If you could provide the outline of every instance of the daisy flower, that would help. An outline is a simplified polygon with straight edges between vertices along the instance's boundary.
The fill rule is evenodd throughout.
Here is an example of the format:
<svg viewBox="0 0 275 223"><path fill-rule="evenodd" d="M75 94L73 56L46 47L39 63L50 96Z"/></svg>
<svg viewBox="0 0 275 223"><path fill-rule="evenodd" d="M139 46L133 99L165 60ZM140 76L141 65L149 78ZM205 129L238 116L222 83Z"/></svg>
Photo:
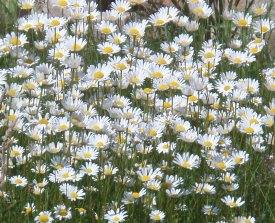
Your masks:
<svg viewBox="0 0 275 223"><path fill-rule="evenodd" d="M171 54L176 53L179 49L179 45L177 43L173 42L169 43L165 42L163 43L161 43L161 49L165 52Z"/></svg>
<svg viewBox="0 0 275 223"><path fill-rule="evenodd" d="M214 148L218 145L219 139L219 137L214 135L213 135L203 134L205 135L200 135L198 138L198 143L204 147L207 148Z"/></svg>
<svg viewBox="0 0 275 223"><path fill-rule="evenodd" d="M155 180L153 179L159 174L160 168L158 168L154 170L151 168L142 168L136 172L138 176L139 179L143 182L147 182L153 180Z"/></svg>
<svg viewBox="0 0 275 223"><path fill-rule="evenodd" d="M29 10L33 8L35 1L36 0L19 0L17 4L18 4L21 9L25 10Z"/></svg>
<svg viewBox="0 0 275 223"><path fill-rule="evenodd" d="M139 23L137 22L132 22L125 24L123 29L125 33L126 34L130 36L137 37L135 38L140 38L144 36L146 27L147 27L147 22L148 24L147 20L143 20L143 21Z"/></svg>
<svg viewBox="0 0 275 223"><path fill-rule="evenodd" d="M251 8L251 12L257 16L262 15L264 15L267 11L267 3L254 3Z"/></svg>
<svg viewBox="0 0 275 223"><path fill-rule="evenodd" d="M87 43L87 41L81 38L77 38L73 36L69 36L68 38L67 36L66 42L64 44L65 47L72 52L78 52L82 50L85 46Z"/></svg>
<svg viewBox="0 0 275 223"><path fill-rule="evenodd" d="M107 163L109 164L105 164L103 168L103 171L104 175L108 176L116 174L119 170L116 166L115 168L111 163Z"/></svg>
<svg viewBox="0 0 275 223"><path fill-rule="evenodd" d="M118 208L118 209L114 211L115 210L111 210L107 212L104 216L104 220L105 218L108 222L109 223L115 223L124 222L126 217L127 217L127 212L120 208Z"/></svg>
<svg viewBox="0 0 275 223"><path fill-rule="evenodd" d="M48 19L48 21L47 26L48 24L50 28L59 28L65 25L67 22L63 17L52 17Z"/></svg>
<svg viewBox="0 0 275 223"><path fill-rule="evenodd" d="M274 97L270 103L269 102L269 107L265 106L264 108L267 113L272 116L275 116L275 99Z"/></svg>
<svg viewBox="0 0 275 223"><path fill-rule="evenodd" d="M10 150L10 157L13 158L21 157L23 154L25 150L23 147L16 145L15 145L11 147Z"/></svg>
<svg viewBox="0 0 275 223"><path fill-rule="evenodd" d="M210 17L213 12L213 10L208 6L206 2L202 1L204 2L192 3L187 5L189 6L191 12L196 16L199 18L205 19L209 17Z"/></svg>
<svg viewBox="0 0 275 223"><path fill-rule="evenodd" d="M198 30L199 29L199 25L200 25L198 21L188 21L184 24L186 25L184 26L188 32L194 32Z"/></svg>
<svg viewBox="0 0 275 223"><path fill-rule="evenodd" d="M24 211L21 213L24 213L26 215L32 214L32 213L36 212L36 208L34 204L35 203L27 203L24 208Z"/></svg>
<svg viewBox="0 0 275 223"><path fill-rule="evenodd" d="M106 42L105 43L99 44L98 47L98 51L102 54L108 55L112 55L119 52L122 49L117 45L112 43Z"/></svg>
<svg viewBox="0 0 275 223"><path fill-rule="evenodd" d="M235 202L235 198L228 195L228 196L225 197L221 199L221 201L231 208L238 207L242 206L245 202L244 200L243 202L241 197L239 197Z"/></svg>
<svg viewBox="0 0 275 223"><path fill-rule="evenodd" d="M204 205L202 209L202 211L205 215L214 216L212 215L217 215L219 210L218 208L211 205Z"/></svg>
<svg viewBox="0 0 275 223"><path fill-rule="evenodd" d="M237 26L242 28L243 27L247 27L251 25L252 20L252 16L248 14L246 14L243 12L236 12L233 16L233 23L237 25Z"/></svg>
<svg viewBox="0 0 275 223"><path fill-rule="evenodd" d="M37 223L50 223L54 221L54 218L51 217L51 212L47 211L44 211L40 212L38 216L35 217L34 221Z"/></svg>
<svg viewBox="0 0 275 223"><path fill-rule="evenodd" d="M169 22L170 20L168 18L167 13L166 13L163 11L160 12L160 11L150 16L149 21L150 22L154 25L152 26L162 26Z"/></svg>
<svg viewBox="0 0 275 223"><path fill-rule="evenodd" d="M99 81L106 81L109 77L113 69L110 65L106 64L98 64L97 66L91 65L88 67L87 72L87 77L92 80Z"/></svg>
<svg viewBox="0 0 275 223"><path fill-rule="evenodd" d="M163 220L165 217L165 213L159 210L156 210L152 211L149 215L151 220L156 221L163 221Z"/></svg>
<svg viewBox="0 0 275 223"><path fill-rule="evenodd" d="M131 193L130 191L131 196L135 199L137 199L145 195L146 194L146 190L147 189L143 188L138 192L133 192Z"/></svg>
<svg viewBox="0 0 275 223"><path fill-rule="evenodd" d="M75 186L67 184L62 184L60 187L60 191L67 196L67 197L70 201L74 201L84 199L85 193L83 190L84 189L77 190L79 189Z"/></svg>
<svg viewBox="0 0 275 223"><path fill-rule="evenodd" d="M117 11L122 14L131 9L131 6L129 2L125 0L116 0L116 1L111 3L111 7L112 9Z"/></svg>
<svg viewBox="0 0 275 223"><path fill-rule="evenodd" d="M269 19L262 19L258 21L256 21L253 25L253 27L256 33L264 34L272 30L275 26L274 22L273 22Z"/></svg>
<svg viewBox="0 0 275 223"><path fill-rule="evenodd" d="M27 43L28 43L27 38L28 37L24 34L20 34L17 36L13 31L11 34L7 34L5 37L5 41L8 42L10 47L17 47L22 46Z"/></svg>
<svg viewBox="0 0 275 223"><path fill-rule="evenodd" d="M80 170L83 174L87 174L89 176L97 176L99 171L99 166L97 164L90 162L89 162L85 163L85 164L81 166Z"/></svg>
<svg viewBox="0 0 275 223"><path fill-rule="evenodd" d="M227 171L229 169L233 169L235 166L235 164L232 158L229 157L229 158L224 157L220 155L215 155L217 156L214 156L213 160L209 160L210 164L210 167L213 167L219 170Z"/></svg>
<svg viewBox="0 0 275 223"><path fill-rule="evenodd" d="M193 41L193 37L191 35L187 34L182 34L174 38L174 41L178 44L183 47L186 47L190 45Z"/></svg>
<svg viewBox="0 0 275 223"><path fill-rule="evenodd" d="M63 218L63 220L66 219L71 219L72 215L71 210L71 208L69 208L67 209L65 205L56 205L58 206L54 207L54 210L55 218L61 221Z"/></svg>
<svg viewBox="0 0 275 223"><path fill-rule="evenodd" d="M174 163L184 168L189 169L198 168L200 164L200 159L198 155L191 154L188 152L186 152L182 154L177 153L173 161L173 163Z"/></svg>
<svg viewBox="0 0 275 223"><path fill-rule="evenodd" d="M97 26L97 28L102 34L107 35L111 34L115 32L117 28L117 25L114 24L108 21L104 21L105 20L101 21Z"/></svg>
<svg viewBox="0 0 275 223"><path fill-rule="evenodd" d="M10 182L17 187L22 187L26 186L28 182L27 180L28 179L20 175L16 175L18 176L14 176L9 179Z"/></svg>

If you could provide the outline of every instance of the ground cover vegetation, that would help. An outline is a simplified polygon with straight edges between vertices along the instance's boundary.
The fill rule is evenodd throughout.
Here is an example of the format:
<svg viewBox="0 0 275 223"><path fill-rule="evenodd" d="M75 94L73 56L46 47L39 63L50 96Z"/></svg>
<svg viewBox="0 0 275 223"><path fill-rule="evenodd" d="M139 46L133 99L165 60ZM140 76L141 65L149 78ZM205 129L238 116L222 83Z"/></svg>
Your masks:
<svg viewBox="0 0 275 223"><path fill-rule="evenodd" d="M274 174L275 154L275 75L274 54L270 45L274 23L270 17L274 2L261 2L247 1L243 8L239 8L240 1L207 1L201 0L173 1L169 6L146 0L118 0L111 2L104 12L102 2L79 0L55 0L47 1L19 0L0 2L3 15L0 25L0 151L0 222L6 223L25 222L47 223L56 222L124 222L135 223L158 222L201 222L234 223L275 222L275 178Z"/></svg>

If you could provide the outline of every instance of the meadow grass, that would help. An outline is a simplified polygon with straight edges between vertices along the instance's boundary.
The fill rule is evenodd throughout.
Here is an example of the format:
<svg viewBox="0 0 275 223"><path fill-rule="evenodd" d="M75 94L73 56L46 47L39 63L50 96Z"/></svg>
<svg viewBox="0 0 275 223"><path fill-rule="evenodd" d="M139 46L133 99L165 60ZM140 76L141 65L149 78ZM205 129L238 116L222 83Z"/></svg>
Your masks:
<svg viewBox="0 0 275 223"><path fill-rule="evenodd" d="M31 0L0 1L0 9L3 13L0 25L0 133L1 139L0 170L0 222L6 223L25 222L124 222L135 223L158 222L209 222L224 223L275 222L275 177L274 172L275 156L275 80L274 51L270 51L269 42L275 24L270 18L273 2L259 4L248 0L242 10L238 6L241 1L218 1L208 0L172 1L174 6L164 6L153 1L139 0L118 0L110 6L110 10L103 13L94 1L68 0L50 1L41 5Z"/></svg>

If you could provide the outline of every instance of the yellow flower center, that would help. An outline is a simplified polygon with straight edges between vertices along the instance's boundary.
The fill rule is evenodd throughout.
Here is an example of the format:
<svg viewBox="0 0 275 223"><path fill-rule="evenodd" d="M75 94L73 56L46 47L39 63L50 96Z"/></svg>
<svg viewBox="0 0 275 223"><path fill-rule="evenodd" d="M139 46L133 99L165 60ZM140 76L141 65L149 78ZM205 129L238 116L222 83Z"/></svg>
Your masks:
<svg viewBox="0 0 275 223"><path fill-rule="evenodd" d="M267 26L262 26L261 28L261 32L264 33L265 33L269 31L269 27Z"/></svg>
<svg viewBox="0 0 275 223"><path fill-rule="evenodd" d="M104 77L104 73L102 71L99 71L95 72L94 76L96 79L100 79Z"/></svg>
<svg viewBox="0 0 275 223"><path fill-rule="evenodd" d="M79 196L78 195L76 192L72 192L71 195L72 198L75 199Z"/></svg>
<svg viewBox="0 0 275 223"><path fill-rule="evenodd" d="M141 181L144 182L152 180L151 179L151 177L147 175L145 175L141 177Z"/></svg>
<svg viewBox="0 0 275 223"><path fill-rule="evenodd" d="M19 40L17 37L14 37L10 39L10 43L13 45L17 46L21 44L20 38Z"/></svg>
<svg viewBox="0 0 275 223"><path fill-rule="evenodd" d="M169 102L164 102L163 104L163 108L167 109L172 107L172 104Z"/></svg>
<svg viewBox="0 0 275 223"><path fill-rule="evenodd" d="M239 157L236 157L234 161L235 161L235 163L239 164L243 162L243 158Z"/></svg>
<svg viewBox="0 0 275 223"><path fill-rule="evenodd" d="M43 214L41 215L40 215L38 219L39 221L40 222L45 223L49 222L49 217L47 215Z"/></svg>
<svg viewBox="0 0 275 223"><path fill-rule="evenodd" d="M177 125L175 128L176 131L179 132L185 131L185 127L182 125Z"/></svg>
<svg viewBox="0 0 275 223"><path fill-rule="evenodd" d="M164 24L165 24L165 20L161 19L157 19L155 23L155 25L160 26Z"/></svg>
<svg viewBox="0 0 275 223"><path fill-rule="evenodd" d="M60 25L60 21L59 21L55 19L51 21L50 24L52 26L56 26Z"/></svg>
<svg viewBox="0 0 275 223"><path fill-rule="evenodd" d="M133 77L132 79L131 77L131 82L135 84L139 83L140 81L141 80L137 77Z"/></svg>
<svg viewBox="0 0 275 223"><path fill-rule="evenodd" d="M105 175L112 175L112 170L110 169L105 169L104 172Z"/></svg>
<svg viewBox="0 0 275 223"><path fill-rule="evenodd" d="M109 27L105 27L101 29L101 32L104 34L108 34L112 33L112 31Z"/></svg>
<svg viewBox="0 0 275 223"><path fill-rule="evenodd" d="M64 131L70 128L69 127L69 126L65 124L61 124L59 127L60 132L61 131Z"/></svg>
<svg viewBox="0 0 275 223"><path fill-rule="evenodd" d="M103 147L104 146L104 142L97 142L96 145L98 147Z"/></svg>
<svg viewBox="0 0 275 223"><path fill-rule="evenodd" d="M163 78L164 75L160 72L158 71L154 72L152 74L153 79L154 78Z"/></svg>
<svg viewBox="0 0 275 223"><path fill-rule="evenodd" d="M224 178L224 181L228 183L231 183L232 182L232 178L227 176L227 177Z"/></svg>
<svg viewBox="0 0 275 223"><path fill-rule="evenodd" d="M255 11L256 14L262 14L264 11L264 9L260 7L258 8L256 8Z"/></svg>
<svg viewBox="0 0 275 223"><path fill-rule="evenodd" d="M120 220L120 218L116 216L113 218L113 222L119 222Z"/></svg>
<svg viewBox="0 0 275 223"><path fill-rule="evenodd" d="M60 210L59 211L59 215L64 216L66 216L68 213L66 209L62 209Z"/></svg>
<svg viewBox="0 0 275 223"><path fill-rule="evenodd" d="M191 96L189 96L188 99L190 102L194 102L197 101L198 97L197 99L197 96L193 95Z"/></svg>
<svg viewBox="0 0 275 223"><path fill-rule="evenodd" d="M21 155L21 153L17 150L12 150L10 155L12 156L10 157L16 157Z"/></svg>
<svg viewBox="0 0 275 223"><path fill-rule="evenodd" d="M170 86L174 88L179 88L180 87L180 83L176 81L173 81L169 83Z"/></svg>
<svg viewBox="0 0 275 223"><path fill-rule="evenodd" d="M146 88L142 91L147 94L153 93L153 89L149 88Z"/></svg>
<svg viewBox="0 0 275 223"><path fill-rule="evenodd" d="M167 61L163 58L159 58L155 61L159 64L164 65L168 64L167 63Z"/></svg>
<svg viewBox="0 0 275 223"><path fill-rule="evenodd" d="M248 23L247 22L245 19L240 19L238 22L239 26L247 26Z"/></svg>
<svg viewBox="0 0 275 223"><path fill-rule="evenodd" d="M132 197L136 199L140 197L140 194L137 192L133 192L132 195Z"/></svg>
<svg viewBox="0 0 275 223"><path fill-rule="evenodd" d="M233 58L232 61L234 63L239 64L243 62L243 60L241 58L237 57L235 58Z"/></svg>
<svg viewBox="0 0 275 223"><path fill-rule="evenodd" d="M245 130L245 132L249 134L253 134L254 133L254 129L251 127L246 127Z"/></svg>
<svg viewBox="0 0 275 223"><path fill-rule="evenodd" d="M117 11L120 11L118 12L122 13L126 11L125 7L121 7L123 6L119 7L118 6Z"/></svg>
<svg viewBox="0 0 275 223"><path fill-rule="evenodd" d="M84 158L88 159L92 157L92 154L89 152L85 152L84 154Z"/></svg>
<svg viewBox="0 0 275 223"><path fill-rule="evenodd" d="M229 91L231 89L230 85L225 85L224 88L225 91Z"/></svg>
<svg viewBox="0 0 275 223"><path fill-rule="evenodd" d="M169 86L166 84L160 84L159 87L160 90L165 90L169 89Z"/></svg>
<svg viewBox="0 0 275 223"><path fill-rule="evenodd" d="M190 162L186 161L187 162L184 162L180 165L185 168L190 168L191 166Z"/></svg>
<svg viewBox="0 0 275 223"><path fill-rule="evenodd" d="M127 68L127 67L124 63L120 63L116 65L116 68L120 69L118 70L123 70Z"/></svg>
<svg viewBox="0 0 275 223"><path fill-rule="evenodd" d="M205 13L204 9L199 7L200 8L195 8L194 11L195 14L202 15Z"/></svg>
<svg viewBox="0 0 275 223"><path fill-rule="evenodd" d="M76 43L77 44L74 44L71 48L72 51L79 51L83 48L82 47L81 45Z"/></svg>
<svg viewBox="0 0 275 223"><path fill-rule="evenodd" d="M151 191L152 190L156 190L155 191L159 189L159 187L155 185L154 185L150 186Z"/></svg>
<svg viewBox="0 0 275 223"><path fill-rule="evenodd" d="M64 173L63 172L62 177L65 179L69 178L69 173Z"/></svg>
<svg viewBox="0 0 275 223"><path fill-rule="evenodd" d="M27 10L31 9L33 6L31 3L25 3L22 5L22 9Z"/></svg>
<svg viewBox="0 0 275 223"><path fill-rule="evenodd" d="M154 215L153 218L153 220L158 221L162 218L159 217L161 216L157 214L158 215Z"/></svg>
<svg viewBox="0 0 275 223"><path fill-rule="evenodd" d="M68 1L66 0L59 0L57 4L62 7L64 7L68 6Z"/></svg>
<svg viewBox="0 0 275 223"><path fill-rule="evenodd" d="M16 179L15 182L16 184L20 184L23 183L22 179Z"/></svg>
<svg viewBox="0 0 275 223"><path fill-rule="evenodd" d="M25 208L25 210L26 214L30 214L32 212L32 208L29 207Z"/></svg>
<svg viewBox="0 0 275 223"><path fill-rule="evenodd" d="M45 184L43 182L39 182L41 183L38 183L38 186L41 188L45 187Z"/></svg>
<svg viewBox="0 0 275 223"><path fill-rule="evenodd" d="M24 27L24 29L28 29L32 28L32 24L25 24Z"/></svg>
<svg viewBox="0 0 275 223"><path fill-rule="evenodd" d="M114 49L112 47L106 46L108 47L104 47L102 51L104 52L102 53L110 54L114 52Z"/></svg>
<svg viewBox="0 0 275 223"><path fill-rule="evenodd" d="M218 162L217 165L218 168L222 170L226 169L226 164L223 162Z"/></svg>
<svg viewBox="0 0 275 223"><path fill-rule="evenodd" d="M90 168L87 168L86 171L86 173L92 173L94 171Z"/></svg>
<svg viewBox="0 0 275 223"><path fill-rule="evenodd" d="M216 55L212 52L206 52L204 55L205 58L212 58Z"/></svg>
<svg viewBox="0 0 275 223"><path fill-rule="evenodd" d="M92 130L97 131L101 130L100 126L98 124L94 124L96 125L92 126Z"/></svg>
<svg viewBox="0 0 275 223"><path fill-rule="evenodd" d="M45 118L43 118L39 120L39 124L45 124L45 125L49 124L49 121Z"/></svg>
<svg viewBox="0 0 275 223"><path fill-rule="evenodd" d="M259 52L259 48L255 47L253 48L251 48L250 51L252 54L258 53Z"/></svg>
<svg viewBox="0 0 275 223"><path fill-rule="evenodd" d="M113 39L113 42L117 44L120 44L121 43L121 39L117 37Z"/></svg>
<svg viewBox="0 0 275 223"><path fill-rule="evenodd" d="M129 30L129 34L133 36L137 36L140 35L139 30L136 28L132 28Z"/></svg>
<svg viewBox="0 0 275 223"><path fill-rule="evenodd" d="M212 147L213 143L211 141L207 140L204 142L204 146L207 147Z"/></svg>
<svg viewBox="0 0 275 223"><path fill-rule="evenodd" d="M237 205L237 203L235 202L230 202L227 204L231 207L236 207Z"/></svg>
<svg viewBox="0 0 275 223"><path fill-rule="evenodd" d="M16 121L17 116L14 114L12 114L8 116L8 120L14 121L15 119Z"/></svg>
<svg viewBox="0 0 275 223"><path fill-rule="evenodd" d="M210 122L215 120L215 116L212 114L208 114L207 118L208 122L209 120Z"/></svg>
<svg viewBox="0 0 275 223"><path fill-rule="evenodd" d="M157 136L157 131L153 129L152 128L149 132L149 135L152 137Z"/></svg>

